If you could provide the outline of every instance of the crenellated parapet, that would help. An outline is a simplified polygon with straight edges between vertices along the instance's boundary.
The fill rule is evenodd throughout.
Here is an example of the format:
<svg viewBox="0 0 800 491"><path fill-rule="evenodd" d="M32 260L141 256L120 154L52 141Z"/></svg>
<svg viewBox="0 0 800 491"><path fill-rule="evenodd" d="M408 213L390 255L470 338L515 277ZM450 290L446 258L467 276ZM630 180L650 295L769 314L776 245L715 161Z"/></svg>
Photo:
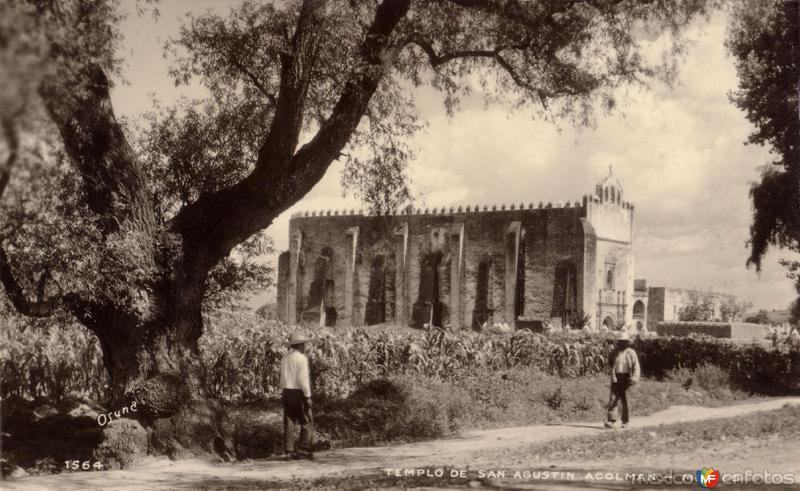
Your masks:
<svg viewBox="0 0 800 491"><path fill-rule="evenodd" d="M392 213L377 213L363 210L347 209L342 210L330 209L322 210L300 211L292 214L290 218L343 216L394 216L425 215L446 215L492 213L503 212L516 212L529 210L582 208L586 206L587 200L591 200L592 196L586 195L583 200L551 202L538 202L538 204L531 202L527 204L521 203L502 204L464 205L445 207L435 207L415 208L411 207ZM626 207L633 207L628 203L624 203Z"/></svg>
<svg viewBox="0 0 800 491"><path fill-rule="evenodd" d="M538 204L531 202L527 204L521 203L502 204L464 205L445 207L432 207L418 208L410 207L393 213L377 213L363 210L347 209L340 210L336 209L301 211L293 213L290 218L343 216L360 216L364 217L381 216L435 215L475 214L482 213L515 212L530 210L585 208L588 203L613 203L624 209L633 210L634 206L630 202L622 201L614 203L605 201L602 197L587 194L580 200L571 201L547 202L539 201Z"/></svg>

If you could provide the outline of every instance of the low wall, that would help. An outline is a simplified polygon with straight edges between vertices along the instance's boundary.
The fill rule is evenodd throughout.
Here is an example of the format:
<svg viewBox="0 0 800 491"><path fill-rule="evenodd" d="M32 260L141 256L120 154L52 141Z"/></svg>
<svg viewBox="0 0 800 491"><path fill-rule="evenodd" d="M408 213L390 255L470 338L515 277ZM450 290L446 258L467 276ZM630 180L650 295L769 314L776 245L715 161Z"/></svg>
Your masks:
<svg viewBox="0 0 800 491"><path fill-rule="evenodd" d="M767 327L761 324L745 323L713 322L686 322L668 321L666 322L659 322L656 327L656 332L661 336L687 336L690 334L697 334L706 335L719 338L734 339L762 339L766 337L767 333Z"/></svg>

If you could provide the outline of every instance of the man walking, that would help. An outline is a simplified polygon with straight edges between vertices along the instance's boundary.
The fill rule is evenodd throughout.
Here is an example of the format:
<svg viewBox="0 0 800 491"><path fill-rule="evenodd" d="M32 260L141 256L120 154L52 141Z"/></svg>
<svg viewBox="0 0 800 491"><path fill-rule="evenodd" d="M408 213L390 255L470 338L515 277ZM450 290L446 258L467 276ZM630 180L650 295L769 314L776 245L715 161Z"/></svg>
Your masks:
<svg viewBox="0 0 800 491"><path fill-rule="evenodd" d="M312 444L313 418L308 359L304 353L306 344L310 339L298 333L293 333L289 340L290 350L282 359L280 380L282 391L282 399L284 411L284 439L286 456L290 459L313 459ZM295 433L297 424L300 426L300 440L299 445L295 446Z"/></svg>
<svg viewBox="0 0 800 491"><path fill-rule="evenodd" d="M621 405L621 427L626 428L629 422L629 410L627 396L627 390L638 382L640 377L640 367L637 354L630 346L630 339L627 331L622 330L619 335L616 346L609 358L611 369L611 390L607 421L605 423L605 427L610 428L614 427L616 420L617 405Z"/></svg>

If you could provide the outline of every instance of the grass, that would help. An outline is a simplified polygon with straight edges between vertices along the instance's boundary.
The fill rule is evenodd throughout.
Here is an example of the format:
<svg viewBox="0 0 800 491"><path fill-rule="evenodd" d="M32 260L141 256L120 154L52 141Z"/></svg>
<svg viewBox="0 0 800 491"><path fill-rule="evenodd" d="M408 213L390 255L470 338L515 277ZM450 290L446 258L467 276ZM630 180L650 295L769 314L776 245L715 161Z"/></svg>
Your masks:
<svg viewBox="0 0 800 491"><path fill-rule="evenodd" d="M315 402L315 432L321 448L334 447L369 446L438 438L470 430L554 423L599 420L604 418L609 392L609 377L598 375L564 379L531 369L516 368L502 372L484 371L447 383L418 376L405 376L371 381L345 399L321 399ZM674 405L715 406L730 404L748 398L745 393L724 388L725 381L702 371L681 371L665 381L644 379L628 393L633 417L648 415ZM265 404L231 407L231 415L235 423L237 447L241 458L262 458L281 451L282 426L281 409L276 400ZM724 386L711 385L713 381Z"/></svg>
<svg viewBox="0 0 800 491"><path fill-rule="evenodd" d="M562 460L578 461L598 458L598 447L603 449L602 457L609 460L646 454L678 455L695 450L703 446L718 444L730 445L750 439L766 439L777 436L786 440L800 440L800 407L793 405L787 405L779 410L758 412L754 414L711 420L661 425L655 428L648 428L626 431L603 432L602 434L560 440L530 447L523 452L533 460L557 461Z"/></svg>
<svg viewBox="0 0 800 491"><path fill-rule="evenodd" d="M516 369L501 373L484 373L473 375L454 383L455 390L465 391L472 403L464 426L485 429L509 426L581 421L599 419L604 417L609 395L609 378L603 374L574 378L561 378L544 374L534 370ZM712 391L698 385L686 386L683 378L676 378L661 382L645 378L628 393L633 415L645 415L665 409L672 405L716 406L748 398L743 392L718 390Z"/></svg>
<svg viewBox="0 0 800 491"><path fill-rule="evenodd" d="M604 374L565 379L530 368L517 367L504 371L481 371L463 376L451 382L444 382L417 375L372 380L344 399L315 398L315 430L319 448L365 446L438 438L470 430L603 419L609 391L609 380ZM3 437L4 456L9 462L35 472L55 471L50 467L63 465L64 460L89 459L100 438L100 428L94 419L87 417L71 419L68 407L59 408L57 414L37 422L31 421L32 403L24 404L15 412L4 401L3 427L12 435ZM676 405L720 406L748 398L745 393L732 389L724 372L706 366L693 370L674 371L663 382L645 378L629 393L633 418L645 415ZM259 459L282 452L282 415L279 400L270 400L263 402L227 406L234 428L234 440L239 458Z"/></svg>

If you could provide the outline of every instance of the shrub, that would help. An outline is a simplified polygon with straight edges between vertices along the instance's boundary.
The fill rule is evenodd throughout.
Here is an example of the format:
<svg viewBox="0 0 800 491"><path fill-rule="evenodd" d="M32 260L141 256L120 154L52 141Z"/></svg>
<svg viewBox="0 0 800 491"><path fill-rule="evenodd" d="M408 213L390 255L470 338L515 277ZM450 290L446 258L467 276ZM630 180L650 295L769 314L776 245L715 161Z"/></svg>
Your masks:
<svg viewBox="0 0 800 491"><path fill-rule="evenodd" d="M404 378L380 378L368 382L345 399L327 402L323 405L315 422L319 431L339 444L350 445L372 445L379 442L401 441L436 438L450 434L458 429L457 424L470 401L465 392L435 381Z"/></svg>
<svg viewBox="0 0 800 491"><path fill-rule="evenodd" d="M559 386L556 390L546 393L544 399L547 404L551 409L556 410L560 409L562 405L564 400L563 393L563 387Z"/></svg>
<svg viewBox="0 0 800 491"><path fill-rule="evenodd" d="M705 364L695 368L676 368L668 371L665 377L667 380L679 383L686 389L699 388L705 391L715 399L722 400L730 400L734 398L734 393L740 391L732 379L728 370L722 368L716 365Z"/></svg>
<svg viewBox="0 0 800 491"><path fill-rule="evenodd" d="M785 345L774 348L770 348L757 344L741 345L718 339L707 337L658 337L637 340L634 346L639 354L644 374L662 379L674 368L696 369L704 365L714 365L727 371L734 386L751 392L771 395L792 394L800 392L800 350Z"/></svg>
<svg viewBox="0 0 800 491"><path fill-rule="evenodd" d="M261 407L246 406L229 408L231 420L233 425L233 439L235 443L236 453L239 459L260 459L279 452L283 450L283 425L281 411L275 407L265 410Z"/></svg>

